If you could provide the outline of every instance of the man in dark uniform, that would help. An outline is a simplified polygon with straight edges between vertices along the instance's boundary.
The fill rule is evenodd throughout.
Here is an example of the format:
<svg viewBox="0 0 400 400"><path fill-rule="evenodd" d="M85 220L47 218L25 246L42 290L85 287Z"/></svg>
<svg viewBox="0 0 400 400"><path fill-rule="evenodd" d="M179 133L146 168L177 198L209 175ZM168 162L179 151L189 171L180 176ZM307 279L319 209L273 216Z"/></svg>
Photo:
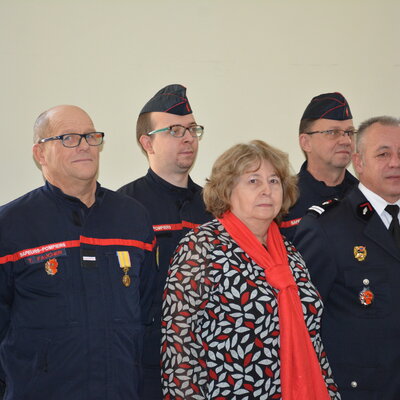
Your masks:
<svg viewBox="0 0 400 400"><path fill-rule="evenodd" d="M398 310L400 301L400 230L398 213L400 201L400 121L390 117L378 117L365 121L360 127L356 142L356 152L353 157L353 164L361 183L347 194L343 200L329 203L323 207L313 206L298 226L294 240L295 244L302 254L310 271L312 280L320 292L325 305L322 321L322 337L334 375L343 400L400 400L400 314Z"/></svg>
<svg viewBox="0 0 400 400"><path fill-rule="evenodd" d="M45 178L44 186L32 191L0 208L0 378L6 386L5 399L110 400L138 400L141 382L141 359L144 328L151 316L152 286L156 272L153 249L155 238L147 212L139 203L132 199L101 187L96 181L104 133L96 132L92 120L86 112L76 106L57 106L41 114L35 123L33 155Z"/></svg>
<svg viewBox="0 0 400 400"><path fill-rule="evenodd" d="M211 215L205 210L201 194L201 188L191 180L189 173L197 154L199 141L202 136L204 128L196 123L183 86L174 84L161 89L155 96L148 101L141 111L137 123L137 140L148 159L150 167L146 176L138 179L122 187L119 191L140 201L149 210L157 240L157 247L156 251L159 270L155 302L153 306L154 319L145 337L144 352L144 392L142 398L146 400L162 400L160 360L162 296L170 260L180 239L191 229L212 219Z"/></svg>
<svg viewBox="0 0 400 400"><path fill-rule="evenodd" d="M302 116L299 128L299 142L307 160L304 162L298 175L298 182L300 194L297 203L291 208L281 224L281 231L289 240L293 240L296 228L303 216L311 205L318 205L331 198L340 198L359 181L347 171L354 148L353 142L354 130L351 111L345 98L339 93L325 93L313 98Z"/></svg>

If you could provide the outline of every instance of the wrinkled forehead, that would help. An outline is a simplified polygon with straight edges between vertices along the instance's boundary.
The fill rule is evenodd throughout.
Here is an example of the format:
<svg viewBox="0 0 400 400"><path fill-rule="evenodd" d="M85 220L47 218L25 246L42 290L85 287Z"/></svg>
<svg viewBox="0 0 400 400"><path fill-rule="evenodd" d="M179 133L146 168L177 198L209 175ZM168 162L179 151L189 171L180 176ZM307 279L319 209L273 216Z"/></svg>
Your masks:
<svg viewBox="0 0 400 400"><path fill-rule="evenodd" d="M376 123L368 127L362 135L360 139L360 142L365 144L367 148L383 148L381 147L390 148L400 148L400 126L392 125L385 125L380 123Z"/></svg>
<svg viewBox="0 0 400 400"><path fill-rule="evenodd" d="M70 106L66 107L58 107L49 111L48 118L48 136L57 135L67 133L84 133L91 132L95 130L93 122L87 113L83 110L77 107Z"/></svg>
<svg viewBox="0 0 400 400"><path fill-rule="evenodd" d="M266 173L269 175L278 175L277 169L275 168L270 160L259 155L255 155L253 159L247 161L242 163L242 164L238 169L238 175L240 176L252 174L251 175L257 174L255 175L260 175Z"/></svg>
<svg viewBox="0 0 400 400"><path fill-rule="evenodd" d="M338 129L342 129L346 130L347 129L354 128L353 120L351 119L344 120L340 121L341 120L323 119L317 119L312 123L310 131L321 130Z"/></svg>

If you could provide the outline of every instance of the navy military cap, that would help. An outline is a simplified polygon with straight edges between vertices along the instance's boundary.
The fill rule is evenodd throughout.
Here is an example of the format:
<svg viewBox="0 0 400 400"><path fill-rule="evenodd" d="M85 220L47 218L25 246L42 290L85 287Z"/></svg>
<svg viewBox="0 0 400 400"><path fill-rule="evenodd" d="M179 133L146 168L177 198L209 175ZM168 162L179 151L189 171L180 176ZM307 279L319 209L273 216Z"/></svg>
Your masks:
<svg viewBox="0 0 400 400"><path fill-rule="evenodd" d="M141 111L139 115L149 112L164 112L182 116L184 115L191 114L192 112L188 99L186 96L186 89L184 86L177 84L172 84L163 88L154 95L145 105Z"/></svg>
<svg viewBox="0 0 400 400"><path fill-rule="evenodd" d="M308 119L322 119L343 120L352 119L352 116L349 105L343 95L337 92L332 93L325 93L320 95L313 98L305 110L301 120Z"/></svg>

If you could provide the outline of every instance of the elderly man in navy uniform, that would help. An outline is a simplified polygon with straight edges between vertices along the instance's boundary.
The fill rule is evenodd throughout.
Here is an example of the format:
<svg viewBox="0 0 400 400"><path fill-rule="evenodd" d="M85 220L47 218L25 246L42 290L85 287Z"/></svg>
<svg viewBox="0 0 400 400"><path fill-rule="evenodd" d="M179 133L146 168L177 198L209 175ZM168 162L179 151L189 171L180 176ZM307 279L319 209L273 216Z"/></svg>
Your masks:
<svg viewBox="0 0 400 400"><path fill-rule="evenodd" d="M300 192L298 201L289 211L281 224L281 231L289 240L293 240L296 228L303 216L311 205L318 204L333 198L340 198L359 181L347 171L354 148L353 140L355 130L353 124L351 111L347 101L340 93L325 93L313 98L302 116L299 128L299 142L307 160L304 162L298 175Z"/></svg>
<svg viewBox="0 0 400 400"><path fill-rule="evenodd" d="M137 122L137 140L148 159L150 167L146 175L122 187L119 191L132 197L141 202L149 212L157 240L157 261L159 269L155 301L153 307L154 319L145 337L144 368L144 392L142 398L146 400L162 400L160 360L162 295L171 257L180 239L191 229L213 218L205 209L201 194L201 188L190 179L189 172L194 163L204 128L196 122L186 94L186 88L176 83L165 87L156 93L145 105L139 115Z"/></svg>
<svg viewBox="0 0 400 400"><path fill-rule="evenodd" d="M141 382L141 359L144 328L151 316L152 286L156 273L153 249L155 238L147 212L142 205L130 198L101 187L96 181L104 133L96 131L89 115L78 106L64 105L51 108L40 115L35 123L33 155L45 178L45 184L0 208L0 358L1 362L0 377L6 384L5 399L110 400L138 400Z"/></svg>
<svg viewBox="0 0 400 400"><path fill-rule="evenodd" d="M389 117L376 117L361 123L357 137L353 164L361 182L343 200L328 202L323 207L313 206L303 218L297 229L294 241L306 261L313 282L319 290L325 305L322 321L322 337L335 378L343 400L400 400L400 314L398 310L400 302L400 229L399 222L400 188L400 120Z"/></svg>

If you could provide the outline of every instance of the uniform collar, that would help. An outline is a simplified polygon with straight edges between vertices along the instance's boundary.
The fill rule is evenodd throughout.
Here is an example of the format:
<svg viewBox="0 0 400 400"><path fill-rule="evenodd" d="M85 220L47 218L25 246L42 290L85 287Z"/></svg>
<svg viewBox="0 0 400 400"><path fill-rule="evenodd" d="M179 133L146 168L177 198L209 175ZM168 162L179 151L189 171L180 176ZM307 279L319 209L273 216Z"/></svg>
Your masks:
<svg viewBox="0 0 400 400"><path fill-rule="evenodd" d="M61 189L47 181L46 180L44 187L45 191L49 192L57 198L61 200L65 201L72 206L78 206L86 208L88 207L76 197L65 194ZM96 186L95 201L94 205L102 202L104 195L104 190L98 182L96 182Z"/></svg>
<svg viewBox="0 0 400 400"><path fill-rule="evenodd" d="M190 177L189 175L188 180L188 187L186 188L179 187L172 184L163 179L159 176L150 168L149 167L146 177L148 179L156 184L161 186L166 190L173 193L179 193L185 195L189 193L195 193L197 189L198 186L194 183Z"/></svg>
<svg viewBox="0 0 400 400"><path fill-rule="evenodd" d="M379 216L384 224L388 228L392 219L392 217L385 210L386 205L387 207L388 202L378 195L366 187L361 183L359 183L358 187L368 201ZM400 199L394 204L400 206Z"/></svg>
<svg viewBox="0 0 400 400"><path fill-rule="evenodd" d="M299 174L298 174L302 179L306 180L309 184L314 186L315 190L324 195L325 196L331 196L335 197L338 195L338 191L343 193L346 192L348 188L359 181L346 169L345 174L343 181L339 184L335 186L328 186L322 181L315 179L313 175L307 170L307 160L302 165Z"/></svg>

